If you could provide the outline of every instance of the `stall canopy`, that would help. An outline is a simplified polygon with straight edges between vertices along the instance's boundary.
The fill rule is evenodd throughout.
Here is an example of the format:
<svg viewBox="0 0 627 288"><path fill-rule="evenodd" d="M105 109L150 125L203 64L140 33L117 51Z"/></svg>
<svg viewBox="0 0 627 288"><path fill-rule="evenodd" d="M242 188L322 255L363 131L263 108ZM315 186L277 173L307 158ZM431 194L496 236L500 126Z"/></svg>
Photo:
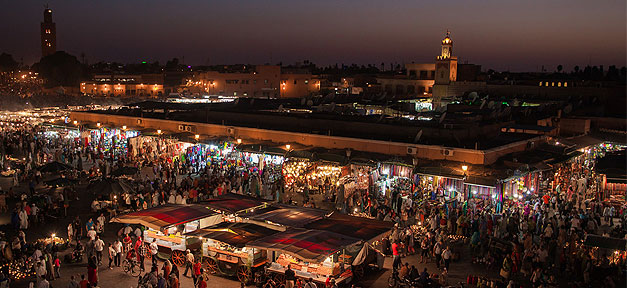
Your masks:
<svg viewBox="0 0 627 288"><path fill-rule="evenodd" d="M219 211L224 213L233 214L243 213L251 211L255 209L262 208L266 206L267 202L259 200L260 199L243 195L228 193L217 198L211 199L203 202L206 206L214 210Z"/></svg>
<svg viewBox="0 0 627 288"><path fill-rule="evenodd" d="M247 246L255 248L266 249L288 254L307 262L318 263L322 262L330 255L360 241L360 240L352 237L346 236L328 231L299 229L291 229L250 242Z"/></svg>
<svg viewBox="0 0 627 288"><path fill-rule="evenodd" d="M272 235L279 231L274 230L258 225L250 223L238 223L222 222L222 223L206 228L196 230L185 235L189 236L200 237L216 240L239 248L243 247L248 243L264 237Z"/></svg>
<svg viewBox="0 0 627 288"><path fill-rule="evenodd" d="M301 228L310 223L325 217L328 211L314 208L287 206L279 206L277 209L254 215L249 216L249 220L264 222L270 222L284 226Z"/></svg>
<svg viewBox="0 0 627 288"><path fill-rule="evenodd" d="M616 238L608 237L604 237L599 235L587 234L583 244L590 247L596 247L613 250L617 250L626 251L627 249L627 239Z"/></svg>
<svg viewBox="0 0 627 288"><path fill-rule="evenodd" d="M303 226L308 229L328 231L348 236L357 238L364 241L371 241L385 236L390 233L393 226L393 222L387 222L371 219L346 215L345 214L333 213L330 217L313 222Z"/></svg>
<svg viewBox="0 0 627 288"><path fill-rule="evenodd" d="M114 217L111 222L130 224L138 224L157 230L161 230L165 228L182 224L208 217L217 214L203 205L180 205L171 204L167 205L151 208Z"/></svg>

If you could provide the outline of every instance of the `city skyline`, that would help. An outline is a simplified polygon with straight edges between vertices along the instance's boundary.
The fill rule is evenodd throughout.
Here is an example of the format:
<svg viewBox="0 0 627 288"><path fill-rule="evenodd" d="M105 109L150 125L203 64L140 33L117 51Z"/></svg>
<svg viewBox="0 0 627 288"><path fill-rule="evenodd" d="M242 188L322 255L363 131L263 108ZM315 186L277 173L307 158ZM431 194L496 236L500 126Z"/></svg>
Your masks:
<svg viewBox="0 0 627 288"><path fill-rule="evenodd" d="M608 1L590 4L586 1L567 1L512 3L489 1L473 2L451 1L446 5L439 3L411 3L404 1L383 2L371 1L333 3L325 1L311 2L298 1L246 2L221 2L179 1L173 4L163 1L107 2L53 1L48 4L53 12L53 19L57 24L58 49L79 57L83 52L89 62L110 61L129 63L144 61L164 63L175 56L190 65L250 63L255 64L282 62L286 64L307 60L319 65L346 64L370 64L391 63L431 63L437 54L440 40L447 29L451 30L460 62L479 64L486 69L521 71L539 71L542 66L549 72L561 64L567 72L575 66L598 65L625 66L625 2ZM42 3L26 1L0 4L5 7L0 14L4 26L13 28L0 30L0 38L9 40L0 42L0 51L9 53L29 64L39 61L40 51L38 27L42 19Z"/></svg>

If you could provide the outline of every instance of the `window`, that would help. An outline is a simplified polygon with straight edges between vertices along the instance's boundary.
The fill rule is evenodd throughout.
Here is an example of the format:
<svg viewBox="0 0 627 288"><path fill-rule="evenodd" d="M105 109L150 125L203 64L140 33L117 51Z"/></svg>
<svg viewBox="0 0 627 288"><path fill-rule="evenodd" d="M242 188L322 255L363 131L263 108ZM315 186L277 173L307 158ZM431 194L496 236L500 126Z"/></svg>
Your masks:
<svg viewBox="0 0 627 288"><path fill-rule="evenodd" d="M294 83L294 85L297 85L297 80L295 78Z"/></svg>
<svg viewBox="0 0 627 288"><path fill-rule="evenodd" d="M563 87L567 87L567 82L564 82Z"/></svg>
<svg viewBox="0 0 627 288"><path fill-rule="evenodd" d="M539 86L542 86L542 82L541 83L540 81Z"/></svg>
<svg viewBox="0 0 627 288"><path fill-rule="evenodd" d="M268 84L268 80L266 78L264 81L264 84Z"/></svg>
<svg viewBox="0 0 627 288"><path fill-rule="evenodd" d="M47 34L51 34L51 30L50 29L46 29L45 32Z"/></svg>

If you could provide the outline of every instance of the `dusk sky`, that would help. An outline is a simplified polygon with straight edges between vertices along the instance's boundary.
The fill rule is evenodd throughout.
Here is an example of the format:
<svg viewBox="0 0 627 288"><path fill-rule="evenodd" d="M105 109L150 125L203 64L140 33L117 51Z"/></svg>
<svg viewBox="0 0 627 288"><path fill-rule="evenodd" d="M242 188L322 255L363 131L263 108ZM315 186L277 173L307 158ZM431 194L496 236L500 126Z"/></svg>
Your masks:
<svg viewBox="0 0 627 288"><path fill-rule="evenodd" d="M164 61L176 56L188 65L282 62L286 64L307 59L319 65L339 63L379 64L383 62L430 63L439 52L439 43L447 29L451 30L454 43L454 53L462 63L468 62L499 70L538 71L541 64L551 70L561 63L568 72L575 65L611 65L624 66L626 61L626 0L539 0L508 1L504 0L386 1L355 0L305 1L298 0L276 1L111 0L103 1L81 0L0 0L0 52L7 52L29 64L38 61L40 54L39 24L43 19L43 4L49 3L57 29L57 50L64 50L77 56L84 52L90 63L101 61L135 62L144 61Z"/></svg>

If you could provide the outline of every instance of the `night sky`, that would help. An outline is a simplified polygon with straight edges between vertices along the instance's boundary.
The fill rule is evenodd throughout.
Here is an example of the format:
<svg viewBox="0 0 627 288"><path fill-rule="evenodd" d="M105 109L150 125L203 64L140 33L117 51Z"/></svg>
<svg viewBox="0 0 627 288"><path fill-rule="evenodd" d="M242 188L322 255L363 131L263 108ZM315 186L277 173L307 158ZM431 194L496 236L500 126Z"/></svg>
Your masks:
<svg viewBox="0 0 627 288"><path fill-rule="evenodd" d="M626 0L512 0L384 1L354 0L305 1L297 0L278 1L142 0L55 0L43 1L21 0L0 0L0 52L6 52L30 65L40 58L39 24L43 19L43 3L49 3L57 29L57 50L64 50L77 56L84 52L90 63L101 61L135 62L142 61L165 61L175 56L190 65L281 62L285 64L307 59L321 65L339 63L380 64L381 62L430 63L439 52L439 43L447 29L451 29L454 42L454 53L462 64L466 61L499 70L536 71L544 64L550 72L560 63L568 72L576 65L626 65Z"/></svg>

